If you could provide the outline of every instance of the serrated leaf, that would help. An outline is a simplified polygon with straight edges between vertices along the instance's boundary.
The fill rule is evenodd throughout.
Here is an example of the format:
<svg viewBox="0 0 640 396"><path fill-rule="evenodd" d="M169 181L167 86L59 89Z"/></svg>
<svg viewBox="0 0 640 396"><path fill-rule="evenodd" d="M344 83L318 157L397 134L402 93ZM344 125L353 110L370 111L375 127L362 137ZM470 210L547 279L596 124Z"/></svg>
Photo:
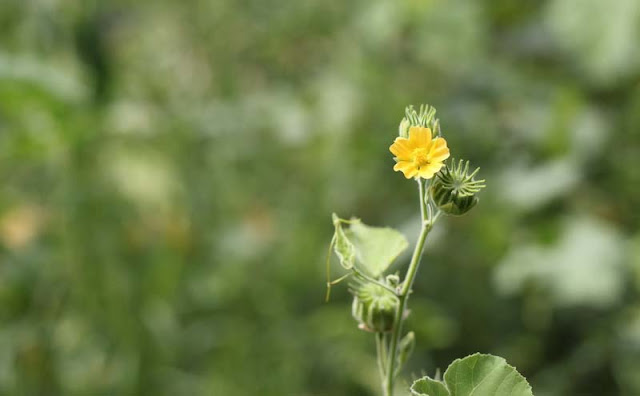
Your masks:
<svg viewBox="0 0 640 396"><path fill-rule="evenodd" d="M412 384L411 389L411 394L415 396L451 396L446 386L442 382L434 380L428 377L424 377L417 380Z"/></svg>
<svg viewBox="0 0 640 396"><path fill-rule="evenodd" d="M352 269L355 262L356 252L355 247L351 241L347 237L340 223L337 223L335 227L335 243L334 250L339 259L340 263L345 269L350 270Z"/></svg>
<svg viewBox="0 0 640 396"><path fill-rule="evenodd" d="M457 359L449 366L444 375L444 383L425 377L415 382L410 389L415 396L533 396L532 390L526 379L502 358L495 356L483 354L475 354L461 359ZM444 389L448 393L437 393Z"/></svg>
<svg viewBox="0 0 640 396"><path fill-rule="evenodd" d="M402 233L396 230L385 227L375 227L369 226L359 221L354 221L345 233L347 237L355 246L356 258L361 265L363 270L373 277L379 277L391 264L408 246L408 242Z"/></svg>
<svg viewBox="0 0 640 396"><path fill-rule="evenodd" d="M522 375L518 373L516 369L508 364L505 359L496 356L481 354L475 354L461 359L457 359L449 366L444 375L445 382L451 391L452 396L533 396L530 386Z"/></svg>

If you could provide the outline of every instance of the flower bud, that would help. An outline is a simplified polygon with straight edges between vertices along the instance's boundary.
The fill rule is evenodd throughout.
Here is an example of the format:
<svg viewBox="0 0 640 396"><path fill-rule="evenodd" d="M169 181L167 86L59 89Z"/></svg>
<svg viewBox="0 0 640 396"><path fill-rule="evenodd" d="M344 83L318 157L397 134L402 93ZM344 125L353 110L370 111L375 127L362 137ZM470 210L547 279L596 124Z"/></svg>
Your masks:
<svg viewBox="0 0 640 396"><path fill-rule="evenodd" d="M464 164L462 159L456 164L455 160L452 160L452 165L445 167L437 173L429 188L431 197L440 210L450 215L462 215L466 213L476 205L478 201L476 195L481 189L485 187L485 180L480 180L476 181L474 178L480 168L476 168L471 174L468 173L469 169L469 161Z"/></svg>
<svg viewBox="0 0 640 396"><path fill-rule="evenodd" d="M421 105L418 111L411 105L405 108L405 117L400 121L398 135L403 138L409 138L409 129L413 126L428 128L432 131L434 137L440 136L440 129L439 120L435 117L436 113L436 109L430 105Z"/></svg>
<svg viewBox="0 0 640 396"><path fill-rule="evenodd" d="M372 283L364 283L353 287L354 298L352 308L352 315L359 323L361 329L373 332L387 332L393 330L396 309L398 308L398 298L382 286Z"/></svg>
<svg viewBox="0 0 640 396"><path fill-rule="evenodd" d="M400 278L398 274L389 274L391 275L387 275L385 279L387 284L391 287L394 288L398 286L400 281Z"/></svg>

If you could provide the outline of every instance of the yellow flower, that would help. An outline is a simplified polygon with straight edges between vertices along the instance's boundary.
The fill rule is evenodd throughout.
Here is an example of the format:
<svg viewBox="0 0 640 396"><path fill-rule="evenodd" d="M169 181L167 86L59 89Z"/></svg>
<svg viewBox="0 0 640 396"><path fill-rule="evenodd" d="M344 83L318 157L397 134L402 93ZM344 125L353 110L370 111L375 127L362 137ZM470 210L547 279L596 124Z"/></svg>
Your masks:
<svg viewBox="0 0 640 396"><path fill-rule="evenodd" d="M402 172L407 179L418 176L428 180L444 166L443 161L449 157L450 153L445 139L440 137L432 139L432 134L430 128L416 126L412 126L409 130L409 138L397 137L394 142L390 147L390 151L394 154L397 162L393 170Z"/></svg>

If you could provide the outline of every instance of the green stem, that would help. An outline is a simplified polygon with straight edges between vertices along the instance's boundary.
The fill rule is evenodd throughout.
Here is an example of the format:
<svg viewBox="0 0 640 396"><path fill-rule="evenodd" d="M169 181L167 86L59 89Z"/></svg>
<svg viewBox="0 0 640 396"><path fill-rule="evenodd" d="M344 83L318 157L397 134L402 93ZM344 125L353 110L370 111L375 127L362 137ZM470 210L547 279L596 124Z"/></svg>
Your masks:
<svg viewBox="0 0 640 396"><path fill-rule="evenodd" d="M419 265L427 235L433 226L433 221L427 218L427 204L425 200L425 187L421 179L418 179L420 204L422 224L421 229L405 279L398 295L399 301L398 309L396 310L394 322L395 325L392 331L389 349L387 356L388 361L386 367L386 378L383 382L384 396L393 396L393 390L394 380L396 373L396 364L397 350L399 338L402 331L403 319L403 314L406 308L407 302ZM433 220L438 216L436 215Z"/></svg>
<svg viewBox="0 0 640 396"><path fill-rule="evenodd" d="M369 282L377 285L385 289L393 294L397 296L398 295L397 291L386 284L375 279L367 275L360 271L354 266L352 269L352 271L356 276L361 278Z"/></svg>
<svg viewBox="0 0 640 396"><path fill-rule="evenodd" d="M386 352L385 350L386 346L384 340L384 334L379 332L376 335L377 362L379 371L380 377L383 382L386 375L386 371L385 362Z"/></svg>

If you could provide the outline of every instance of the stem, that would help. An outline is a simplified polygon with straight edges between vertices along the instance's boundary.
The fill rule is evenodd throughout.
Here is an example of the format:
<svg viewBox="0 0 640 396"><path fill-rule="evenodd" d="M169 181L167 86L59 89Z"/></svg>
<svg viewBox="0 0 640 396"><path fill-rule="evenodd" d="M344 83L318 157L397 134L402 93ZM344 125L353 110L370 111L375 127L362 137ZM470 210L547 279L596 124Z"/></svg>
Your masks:
<svg viewBox="0 0 640 396"><path fill-rule="evenodd" d="M393 396L393 385L396 372L395 366L396 362L398 341L402 330L403 320L403 314L405 311L407 302L420 262L426 238L433 225L434 221L427 218L427 204L425 200L425 187L421 179L418 179L420 204L422 224L421 229L405 279L398 295L399 301L399 305L396 311L394 321L395 325L392 331L389 352L387 356L388 360L386 367L386 378L383 382L384 396ZM436 215L433 220L438 217Z"/></svg>
<svg viewBox="0 0 640 396"><path fill-rule="evenodd" d="M418 182L420 205L420 210L422 223L424 226L424 224L427 219L427 203L425 199L425 195L426 185L424 186L421 178L418 178L417 181Z"/></svg>
<svg viewBox="0 0 640 396"><path fill-rule="evenodd" d="M385 289L393 294L397 296L397 291L392 288L386 284L375 279L371 277L360 271L354 266L351 271L358 277L360 277L365 280L369 282L377 285Z"/></svg>
<svg viewBox="0 0 640 396"><path fill-rule="evenodd" d="M384 340L384 334L379 332L376 335L377 362L379 371L380 377L383 382L384 387L384 379L386 375L385 361L386 353L385 349L386 347Z"/></svg>

